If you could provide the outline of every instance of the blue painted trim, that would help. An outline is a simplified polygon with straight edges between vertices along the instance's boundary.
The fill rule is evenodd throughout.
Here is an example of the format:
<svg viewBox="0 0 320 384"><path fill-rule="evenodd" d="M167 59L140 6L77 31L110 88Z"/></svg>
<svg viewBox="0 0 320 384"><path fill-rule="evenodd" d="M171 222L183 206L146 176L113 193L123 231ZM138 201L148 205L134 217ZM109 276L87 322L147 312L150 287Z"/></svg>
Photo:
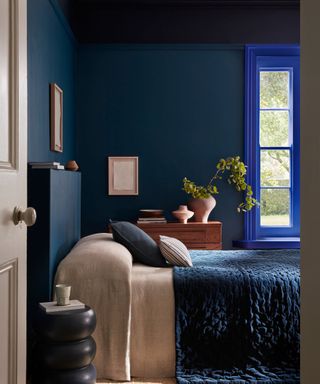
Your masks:
<svg viewBox="0 0 320 384"><path fill-rule="evenodd" d="M243 240L233 241L233 246L237 248L244 249L300 249L300 238L284 238L280 239L274 238L269 239L253 240L249 241L247 240Z"/></svg>
<svg viewBox="0 0 320 384"><path fill-rule="evenodd" d="M245 85L245 161L249 166L247 177L248 183L252 185L255 196L260 200L260 191L258 179L260 168L260 163L259 140L258 124L259 118L259 96L258 92L259 76L258 68L268 66L293 69L293 82L291 90L296 98L294 108L290 108L293 112L294 119L293 124L294 129L293 138L294 145L289 150L295 154L291 158L293 195L291 200L292 204L291 210L293 213L293 223L291 227L264 227L260 226L260 213L259 209L254 209L245 216L245 241L255 241L268 236L299 236L300 232L300 183L299 160L300 156L299 141L299 125L300 117L299 113L300 105L299 90L300 82L299 65L300 49L298 45L247 45L245 52L245 76L246 80Z"/></svg>
<svg viewBox="0 0 320 384"><path fill-rule="evenodd" d="M62 10L59 4L58 0L49 0L50 3L60 22L67 33L73 44L74 43L77 47L79 44Z"/></svg>

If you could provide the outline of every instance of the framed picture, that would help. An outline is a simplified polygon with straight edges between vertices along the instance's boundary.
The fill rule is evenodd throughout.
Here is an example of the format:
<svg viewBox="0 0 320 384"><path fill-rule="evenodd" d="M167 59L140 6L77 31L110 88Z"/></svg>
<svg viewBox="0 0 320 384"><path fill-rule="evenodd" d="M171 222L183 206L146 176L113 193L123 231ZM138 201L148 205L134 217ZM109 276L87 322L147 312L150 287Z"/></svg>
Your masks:
<svg viewBox="0 0 320 384"><path fill-rule="evenodd" d="M108 195L138 195L138 157L108 157L108 178L109 183Z"/></svg>
<svg viewBox="0 0 320 384"><path fill-rule="evenodd" d="M59 152L63 152L63 92L61 88L55 83L50 83L50 120L51 142L50 147L51 151Z"/></svg>

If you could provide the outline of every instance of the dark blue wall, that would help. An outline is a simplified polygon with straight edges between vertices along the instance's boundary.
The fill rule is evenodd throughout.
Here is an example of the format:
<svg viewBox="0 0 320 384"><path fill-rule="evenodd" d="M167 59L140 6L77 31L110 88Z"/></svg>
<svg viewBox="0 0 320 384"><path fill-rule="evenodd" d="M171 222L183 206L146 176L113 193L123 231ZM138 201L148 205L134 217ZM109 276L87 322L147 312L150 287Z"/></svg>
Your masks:
<svg viewBox="0 0 320 384"><path fill-rule="evenodd" d="M68 26L64 21L61 11L55 5L55 0L28 0L28 129L28 161L50 161L55 160L63 163L75 157L75 71L77 48ZM63 141L64 149L62 154L50 151L49 83L56 82L64 91L64 130Z"/></svg>
<svg viewBox="0 0 320 384"><path fill-rule="evenodd" d="M243 154L244 53L242 47L232 46L200 45L82 45L79 51L77 125L79 131L77 156L82 172L82 235L105 230L108 218L119 219L135 219L140 208L163 208L169 213L189 198L181 189L181 180L185 175L199 183L206 183L215 170L215 163L223 156ZM111 155L132 155L140 157L140 192L138 197L107 197L107 157ZM221 186L222 193L217 198L218 204L210 218L223 221L224 247L231 247L231 241L242 238L243 217L235 211L240 197L227 183Z"/></svg>

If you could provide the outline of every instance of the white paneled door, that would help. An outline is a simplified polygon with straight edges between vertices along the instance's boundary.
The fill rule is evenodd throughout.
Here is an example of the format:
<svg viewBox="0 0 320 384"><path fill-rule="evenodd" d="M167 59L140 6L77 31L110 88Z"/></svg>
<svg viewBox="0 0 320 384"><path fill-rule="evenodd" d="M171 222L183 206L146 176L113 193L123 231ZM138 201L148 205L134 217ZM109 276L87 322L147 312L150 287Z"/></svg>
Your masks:
<svg viewBox="0 0 320 384"><path fill-rule="evenodd" d="M25 384L26 380L26 283L26 228L25 224L14 225L13 220L13 213L15 206L26 207L27 198L26 179L27 149L27 37L26 0L0 0L0 384Z"/></svg>

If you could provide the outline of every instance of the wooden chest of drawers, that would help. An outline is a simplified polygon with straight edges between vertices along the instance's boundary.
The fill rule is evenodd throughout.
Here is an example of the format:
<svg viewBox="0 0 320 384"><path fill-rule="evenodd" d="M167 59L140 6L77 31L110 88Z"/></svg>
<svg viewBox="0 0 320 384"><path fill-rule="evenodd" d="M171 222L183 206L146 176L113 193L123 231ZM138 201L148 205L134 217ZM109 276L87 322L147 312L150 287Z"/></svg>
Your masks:
<svg viewBox="0 0 320 384"><path fill-rule="evenodd" d="M217 221L212 221L207 223L190 222L183 224L175 222L163 223L159 223L137 224L138 227L142 229L157 242L159 242L159 236L162 235L176 238L183 242L187 247L189 249L205 249L209 250L218 249L222 249L222 223Z"/></svg>

